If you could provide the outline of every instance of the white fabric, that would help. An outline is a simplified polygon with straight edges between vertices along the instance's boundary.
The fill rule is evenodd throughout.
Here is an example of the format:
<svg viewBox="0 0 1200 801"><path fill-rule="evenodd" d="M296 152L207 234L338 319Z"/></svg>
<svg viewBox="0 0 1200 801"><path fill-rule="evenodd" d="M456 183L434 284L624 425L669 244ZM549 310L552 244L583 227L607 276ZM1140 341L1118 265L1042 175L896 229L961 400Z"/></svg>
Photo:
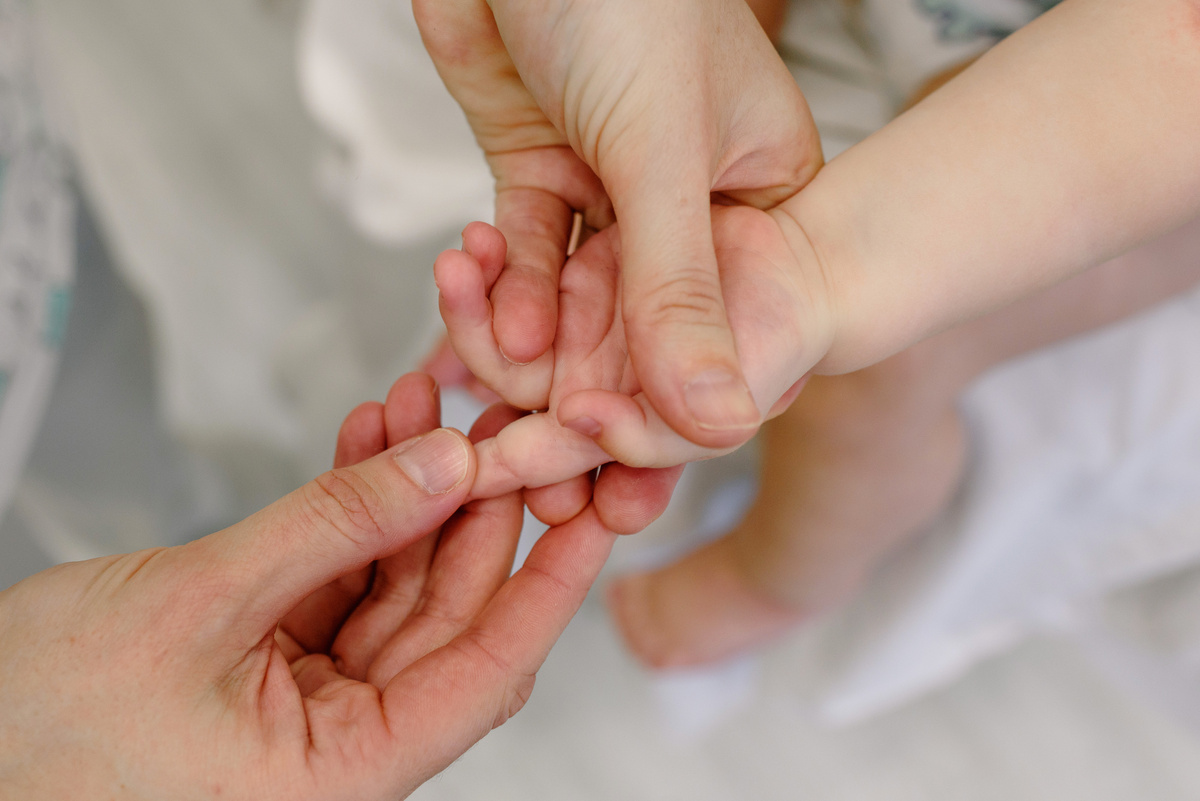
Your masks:
<svg viewBox="0 0 1200 801"><path fill-rule="evenodd" d="M345 147L326 158L327 185L343 202L352 219L366 234L385 242L401 245L426 236L430 230L459 227L473 219L491 219L491 177L461 110L446 91L422 45L410 2L369 0L318 1L311 3L302 29L300 70L304 97L314 115Z"/></svg>
<svg viewBox="0 0 1200 801"><path fill-rule="evenodd" d="M55 372L69 307L72 278L73 206L68 188L66 163L49 130L40 101L34 54L34 32L23 2L0 0L0 518L6 509L38 429Z"/></svg>
<svg viewBox="0 0 1200 801"><path fill-rule="evenodd" d="M230 520L249 514L327 467L338 425L346 412L367 397L382 398L390 381L413 364L430 343L427 332L437 315L431 267L436 252L453 242L459 221L443 229L427 223L403 249L372 246L353 230L319 187L318 164L326 143L303 105L297 85L294 21L286 13L291 4L212 0L199 3L139 0L36 0L46 28L46 59L58 88L82 182L118 267L149 309L162 418L170 433L195 454L202 478L193 481ZM93 547L103 553L117 542L101 538Z"/></svg>

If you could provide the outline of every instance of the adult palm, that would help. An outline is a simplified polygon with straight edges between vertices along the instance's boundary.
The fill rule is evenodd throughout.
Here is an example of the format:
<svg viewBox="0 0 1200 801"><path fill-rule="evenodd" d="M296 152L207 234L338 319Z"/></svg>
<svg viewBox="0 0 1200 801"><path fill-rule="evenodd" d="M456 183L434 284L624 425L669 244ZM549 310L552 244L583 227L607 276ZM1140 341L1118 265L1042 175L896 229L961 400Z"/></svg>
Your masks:
<svg viewBox="0 0 1200 801"><path fill-rule="evenodd" d="M549 490L557 518L516 575L508 577L523 517L520 493L462 506L476 469L472 448L457 431L425 432L437 422L436 397L428 379L412 376L399 383L386 404L360 407L342 428L337 469L240 524L187 545L61 566L0 592L0 798L247 799L369 800L401 798L522 706L532 688L535 671L591 586L616 536L598 522L586 480ZM491 434L516 414L492 410L473 435Z"/></svg>

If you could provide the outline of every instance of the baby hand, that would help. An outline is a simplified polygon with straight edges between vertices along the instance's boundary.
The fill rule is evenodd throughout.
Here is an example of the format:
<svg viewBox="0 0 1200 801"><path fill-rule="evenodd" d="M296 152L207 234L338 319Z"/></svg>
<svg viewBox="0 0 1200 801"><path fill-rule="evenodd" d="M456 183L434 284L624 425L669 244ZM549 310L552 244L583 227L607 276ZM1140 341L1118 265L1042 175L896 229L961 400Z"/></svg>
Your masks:
<svg viewBox="0 0 1200 801"><path fill-rule="evenodd" d="M719 449L743 443L761 422L750 402L719 284L709 203L712 194L760 208L771 208L806 185L823 162L817 131L799 88L746 4L738 0L699 0L687 3L647 3L642 0L583 0L566 3L537 0L420 0L412 5L425 43L448 88L462 106L496 178L496 224L506 238L508 267L489 283L497 341L513 362L535 361L554 345L558 281L574 210L596 230L620 220L626 250L622 262L625 330L643 392L667 422L689 440ZM702 417L684 399L688 386L703 386ZM758 11L780 13L782 2L755 2Z"/></svg>
<svg viewBox="0 0 1200 801"><path fill-rule="evenodd" d="M561 481L614 459L634 467L664 467L716 456L733 449L702 448L678 435L653 409L629 360L622 309L620 238L616 225L596 235L568 260L561 273L557 333L551 350L526 365L510 362L497 345L488 291L504 269L506 242L498 230L478 222L464 230L464 249L442 253L435 266L442 313L456 353L481 381L514 406L547 411L525 417L479 445L480 466L472 496L489 498L520 486L537 487ZM713 206L712 221L721 282L736 345L757 408L767 418L785 409L798 392L805 376L832 342L833 319L825 278L802 230L784 211L763 212L752 208ZM693 381L693 402L703 405L707 386Z"/></svg>

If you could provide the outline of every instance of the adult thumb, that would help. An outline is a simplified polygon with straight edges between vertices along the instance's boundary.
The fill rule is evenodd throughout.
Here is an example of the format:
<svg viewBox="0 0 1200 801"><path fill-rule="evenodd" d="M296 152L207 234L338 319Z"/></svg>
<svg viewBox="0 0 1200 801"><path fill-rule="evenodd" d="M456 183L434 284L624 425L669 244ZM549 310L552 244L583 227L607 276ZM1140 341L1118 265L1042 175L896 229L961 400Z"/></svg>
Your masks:
<svg viewBox="0 0 1200 801"><path fill-rule="evenodd" d="M706 448L724 448L739 445L755 433L763 418L743 376L725 308L721 280L713 242L709 187L703 175L691 182L641 182L614 199L620 229L622 308L629 355L643 391L659 415L682 437Z"/></svg>
<svg viewBox="0 0 1200 801"><path fill-rule="evenodd" d="M250 644L262 638L303 598L333 580L398 551L433 532L462 505L472 485L476 467L475 450L461 433L448 429L438 429L412 439L355 466L332 470L236 525L194 543L202 564L227 566L214 574L229 576L224 592L229 601L232 624L245 634Z"/></svg>

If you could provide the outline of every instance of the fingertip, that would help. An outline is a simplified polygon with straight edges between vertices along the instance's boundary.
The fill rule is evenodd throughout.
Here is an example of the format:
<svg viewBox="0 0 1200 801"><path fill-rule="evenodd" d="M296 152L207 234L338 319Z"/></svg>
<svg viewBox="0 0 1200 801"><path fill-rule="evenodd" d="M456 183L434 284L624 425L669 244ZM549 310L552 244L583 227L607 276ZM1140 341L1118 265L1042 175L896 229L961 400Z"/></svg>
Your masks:
<svg viewBox="0 0 1200 801"><path fill-rule="evenodd" d="M471 256L479 265L485 286L489 291L504 269L507 253L507 240L499 229L487 223L476 221L467 225L462 232L463 252Z"/></svg>
<svg viewBox="0 0 1200 801"><path fill-rule="evenodd" d="M812 371L804 375L789 388L772 407L766 416L766 420L771 420L785 413L791 405L798 397L812 376Z"/></svg>
<svg viewBox="0 0 1200 801"><path fill-rule="evenodd" d="M388 446L392 446L436 428L440 423L440 391L433 377L425 373L413 372L402 376L391 386L384 404L383 415Z"/></svg>
<svg viewBox="0 0 1200 801"><path fill-rule="evenodd" d="M452 327L455 318L463 318L473 321L486 319L491 313L487 300L487 288L480 265L471 255L459 250L446 250L438 256L434 265L434 277L438 290L444 318L449 314L451 318L446 320L448 329Z"/></svg>
<svg viewBox="0 0 1200 801"><path fill-rule="evenodd" d="M522 366L531 363L548 351L554 342L558 320L558 294L559 288L548 273L511 267L496 282L491 294L493 313L493 329L497 344L503 356L514 365Z"/></svg>
<svg viewBox="0 0 1200 801"><path fill-rule="evenodd" d="M596 482L593 494L597 510L604 525L615 533L626 535L635 534L643 530L663 514L668 506L675 488L684 470L682 465L666 468L634 468L614 462L602 468Z"/></svg>
<svg viewBox="0 0 1200 801"><path fill-rule="evenodd" d="M483 404L490 405L504 400L497 393L476 378L472 374L469 379L464 385L467 392L478 401Z"/></svg>
<svg viewBox="0 0 1200 801"><path fill-rule="evenodd" d="M705 366L691 371L659 367L639 368L637 372L644 396L659 417L680 437L699 446L710 449L724 449L738 447L753 437L764 421L764 417L741 372L735 365ZM657 359L643 360L643 363L656 364ZM676 363L697 360L679 358Z"/></svg>
<svg viewBox="0 0 1200 801"><path fill-rule="evenodd" d="M374 401L363 403L350 412L344 420L338 433L333 466L339 468L357 464L382 452L387 446L383 404Z"/></svg>
<svg viewBox="0 0 1200 801"><path fill-rule="evenodd" d="M718 449L704 448L678 435L657 413L642 393L633 397L617 392L601 390L584 390L570 394L560 402L556 411L562 427L587 438L617 462L636 468L666 468L701 459L711 458L734 449L730 447Z"/></svg>
<svg viewBox="0 0 1200 801"><path fill-rule="evenodd" d="M524 412L502 402L494 403L479 416L471 428L468 437L473 444L477 445L485 440L493 438L503 429L523 416Z"/></svg>
<svg viewBox="0 0 1200 801"><path fill-rule="evenodd" d="M431 376L441 386L462 387L473 393L473 385L478 383L470 371L454 351L448 337L443 337L435 347L418 366L418 370Z"/></svg>
<svg viewBox="0 0 1200 801"><path fill-rule="evenodd" d="M524 490L525 503L532 515L547 526L556 526L564 524L580 514L588 505L592 498L593 481L591 472L557 484L544 487Z"/></svg>
<svg viewBox="0 0 1200 801"><path fill-rule="evenodd" d="M413 371L401 375L391 386L387 397L389 402L405 404L417 399L426 400L437 400L438 394L438 384L434 377L425 372L419 371Z"/></svg>

